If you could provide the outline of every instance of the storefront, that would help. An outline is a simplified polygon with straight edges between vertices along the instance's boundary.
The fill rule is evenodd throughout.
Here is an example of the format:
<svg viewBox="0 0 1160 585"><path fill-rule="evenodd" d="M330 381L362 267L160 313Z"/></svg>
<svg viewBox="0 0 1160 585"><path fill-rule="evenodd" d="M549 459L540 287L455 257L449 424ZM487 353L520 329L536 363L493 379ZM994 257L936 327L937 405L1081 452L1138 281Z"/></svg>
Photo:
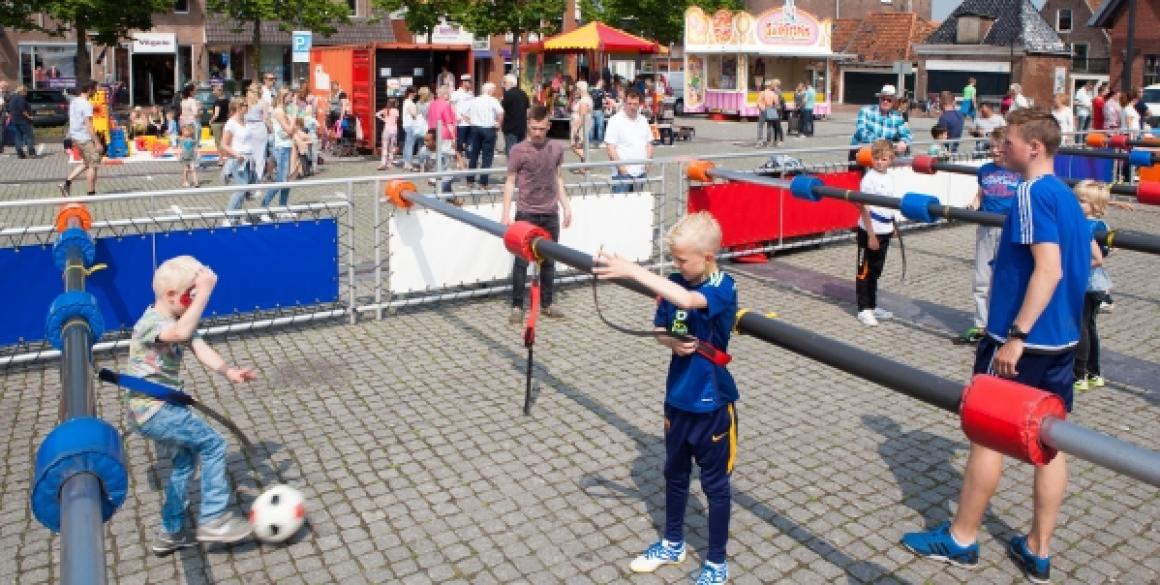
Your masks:
<svg viewBox="0 0 1160 585"><path fill-rule="evenodd" d="M139 32L134 33L129 57L131 74L129 81L132 102L137 105L168 104L173 101L178 80L179 65L177 40L175 33L149 33ZM189 66L187 57L185 67Z"/></svg>
<svg viewBox="0 0 1160 585"><path fill-rule="evenodd" d="M19 47L20 55L20 82L32 89L72 89L76 84L76 71L75 67L76 49L76 42L61 42L57 43L21 43Z"/></svg>
<svg viewBox="0 0 1160 585"><path fill-rule="evenodd" d="M792 0L788 0L785 7L773 8L755 16L743 11L719 10L710 16L697 6L689 7L685 13L685 112L714 112L733 115L757 116L757 95L767 81L778 79L785 102L792 105L794 88L801 82L811 83L818 92L813 114L823 116L830 114L830 96L824 93L830 85L828 77L829 63L835 56L831 50L831 20L819 21L814 15L794 7Z"/></svg>

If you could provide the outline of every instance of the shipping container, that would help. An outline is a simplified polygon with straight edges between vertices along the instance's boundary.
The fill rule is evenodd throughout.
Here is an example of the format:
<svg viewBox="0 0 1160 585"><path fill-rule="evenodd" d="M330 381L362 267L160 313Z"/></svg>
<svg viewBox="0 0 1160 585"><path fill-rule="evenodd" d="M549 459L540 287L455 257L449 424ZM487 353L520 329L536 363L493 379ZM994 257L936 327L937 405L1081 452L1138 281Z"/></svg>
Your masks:
<svg viewBox="0 0 1160 585"><path fill-rule="evenodd" d="M442 45L432 46L403 43L378 43L369 45L355 45L312 48L310 64L310 90L318 99L320 104L327 104L331 94L331 82L337 81L352 101L352 111L363 130L363 140L358 144L361 149L378 151L382 127L374 115L395 92L393 88L397 81L398 95L408 86L434 88L435 77L439 72L441 65L447 64L457 77L464 73L471 74L471 45Z"/></svg>

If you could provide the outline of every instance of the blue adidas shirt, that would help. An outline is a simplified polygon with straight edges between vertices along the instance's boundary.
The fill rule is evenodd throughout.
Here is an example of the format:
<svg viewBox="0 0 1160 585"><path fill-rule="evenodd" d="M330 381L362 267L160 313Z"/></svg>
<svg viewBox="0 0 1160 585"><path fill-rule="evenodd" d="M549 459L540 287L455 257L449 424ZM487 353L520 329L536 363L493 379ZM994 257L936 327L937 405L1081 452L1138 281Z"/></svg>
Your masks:
<svg viewBox="0 0 1160 585"><path fill-rule="evenodd" d="M1041 243L1056 243L1060 249L1062 276L1046 308L1029 331L1025 348L1044 352L1061 351L1075 345L1079 337L1083 300L1091 264L1091 231L1080 206L1070 188L1055 175L1045 175L1019 186L1012 209L1004 224L993 269L987 330L988 335L1000 342L1005 342L1007 333L1023 303L1034 265L1030 245Z"/></svg>
<svg viewBox="0 0 1160 585"><path fill-rule="evenodd" d="M988 212L998 213L1006 215L1010 210L1016 194L1016 190L1022 179L1020 174L1000 166L991 161L979 167L977 174L978 183L982 193L980 210Z"/></svg>
<svg viewBox="0 0 1160 585"><path fill-rule="evenodd" d="M685 288L701 293L707 301L707 307L693 310L681 309L663 298L659 301L653 324L674 333L691 335L726 352L738 305L735 281L728 275L718 270L698 285L692 285L677 272L670 275L669 279ZM666 382L666 404L686 412L711 412L737 400L739 395L734 379L724 367L717 366L704 357L695 353L688 356L672 355Z"/></svg>

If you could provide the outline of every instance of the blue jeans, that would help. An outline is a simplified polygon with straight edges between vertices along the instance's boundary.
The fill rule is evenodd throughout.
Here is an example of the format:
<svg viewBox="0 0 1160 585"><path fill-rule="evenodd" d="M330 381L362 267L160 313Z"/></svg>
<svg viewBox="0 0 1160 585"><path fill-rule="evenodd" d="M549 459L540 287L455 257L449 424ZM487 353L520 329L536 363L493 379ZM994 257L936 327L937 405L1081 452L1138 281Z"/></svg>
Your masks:
<svg viewBox="0 0 1160 585"><path fill-rule="evenodd" d="M230 488L226 474L226 442L222 436L188 408L166 404L160 410L139 427L139 433L157 443L159 457L163 451L171 457L172 471L165 489L165 498L162 509L162 526L170 534L182 531L188 505L187 488L201 459L201 502L197 524L202 525L226 513L229 504Z"/></svg>
<svg viewBox="0 0 1160 585"><path fill-rule="evenodd" d="M26 153L29 155L35 155L35 148L33 142L33 127L29 124L14 123L10 125L14 133L14 147L18 153Z"/></svg>
<svg viewBox="0 0 1160 585"><path fill-rule="evenodd" d="M812 136L814 132L814 128L813 109L807 109L803 108L802 115L802 123L800 133L808 136Z"/></svg>
<svg viewBox="0 0 1160 585"><path fill-rule="evenodd" d="M595 109L592 113L592 129L590 135L590 141L595 144L599 144L603 142L604 138L604 120L605 118L603 109Z"/></svg>
<svg viewBox="0 0 1160 585"><path fill-rule="evenodd" d="M505 156L510 156L511 149L517 144L525 139L525 137L514 133L504 133Z"/></svg>
<svg viewBox="0 0 1160 585"><path fill-rule="evenodd" d="M289 174L290 158L292 152L292 147L275 147L273 150L276 168L274 182L287 182ZM263 207L268 207L276 195L279 197L279 206L285 206L288 204L289 188L268 189L263 199L261 205Z"/></svg>
<svg viewBox="0 0 1160 585"><path fill-rule="evenodd" d="M482 168L488 168L492 166L497 138L497 132L495 128L489 128L475 126L471 127L471 146L469 154L469 169L479 168L480 156L482 152ZM479 185L486 187L489 183L489 178L486 173L478 177ZM472 183L477 177L469 175L467 181Z"/></svg>
<svg viewBox="0 0 1160 585"><path fill-rule="evenodd" d="M408 168L412 165L412 161L415 150L416 140L417 136L413 128L404 128L405 134L403 153L403 160L404 168Z"/></svg>
<svg viewBox="0 0 1160 585"><path fill-rule="evenodd" d="M253 183L251 169L252 161L248 160L244 161L231 161L226 164L231 165L230 180L236 185L248 185ZM236 210L241 208L247 192L246 190L234 192L227 206L227 210Z"/></svg>
<svg viewBox="0 0 1160 585"><path fill-rule="evenodd" d="M626 174L622 174L617 170L612 176L612 193L624 193L635 192L638 188L642 190L645 188L643 183L638 183L647 177L647 173L642 172L640 175L636 176Z"/></svg>

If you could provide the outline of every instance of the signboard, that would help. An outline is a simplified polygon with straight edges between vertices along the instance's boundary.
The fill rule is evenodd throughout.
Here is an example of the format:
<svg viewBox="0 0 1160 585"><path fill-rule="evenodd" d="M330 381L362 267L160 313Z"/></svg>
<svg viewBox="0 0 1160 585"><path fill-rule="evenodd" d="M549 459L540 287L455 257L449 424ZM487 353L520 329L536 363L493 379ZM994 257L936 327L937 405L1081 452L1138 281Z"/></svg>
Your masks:
<svg viewBox="0 0 1160 585"><path fill-rule="evenodd" d="M685 52L704 53L750 53L771 55L824 57L831 54L831 20L827 19L819 21L814 15L804 10L796 8L791 0L785 6L768 10L756 16L743 11L718 10L711 15L707 14L698 6L692 6L685 11Z"/></svg>
<svg viewBox="0 0 1160 585"><path fill-rule="evenodd" d="M310 63L310 50L312 46L312 31L293 31L292 36L292 61L295 63Z"/></svg>
<svg viewBox="0 0 1160 585"><path fill-rule="evenodd" d="M175 33L156 33L138 32L133 34L132 52L136 54L175 54L177 47Z"/></svg>
<svg viewBox="0 0 1160 585"><path fill-rule="evenodd" d="M1064 93L1064 89L1067 75L1065 67L1057 66L1054 71L1053 93L1055 94Z"/></svg>

